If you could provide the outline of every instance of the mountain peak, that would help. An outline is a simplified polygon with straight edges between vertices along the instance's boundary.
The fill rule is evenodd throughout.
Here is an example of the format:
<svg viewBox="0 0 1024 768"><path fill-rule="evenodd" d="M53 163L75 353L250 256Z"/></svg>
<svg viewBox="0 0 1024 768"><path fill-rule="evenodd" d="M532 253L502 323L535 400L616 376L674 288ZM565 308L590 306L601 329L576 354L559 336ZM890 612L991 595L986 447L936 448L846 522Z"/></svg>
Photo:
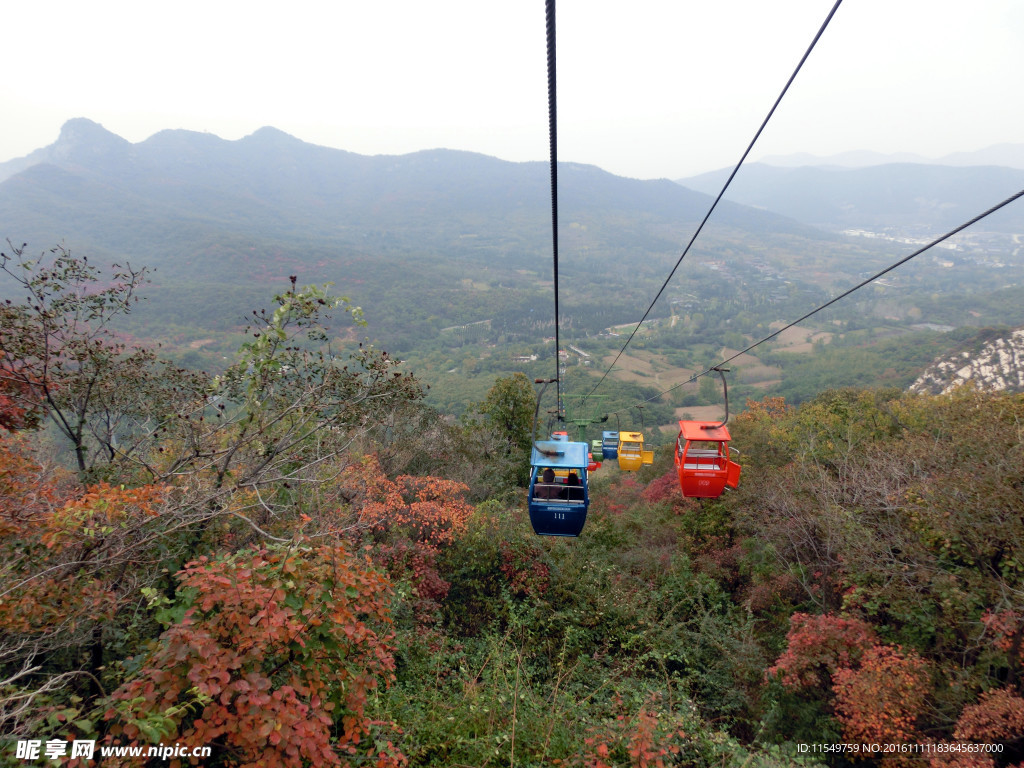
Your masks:
<svg viewBox="0 0 1024 768"><path fill-rule="evenodd" d="M49 148L51 160L69 160L79 162L93 160L126 153L131 146L130 142L105 129L102 125L86 118L74 118L64 123L57 141Z"/></svg>
<svg viewBox="0 0 1024 768"><path fill-rule="evenodd" d="M57 144L79 144L88 143L93 144L102 143L120 146L130 145L128 141L105 129L102 125L84 117L70 119L65 122L61 129Z"/></svg>
<svg viewBox="0 0 1024 768"><path fill-rule="evenodd" d="M244 139L242 141L252 141L269 144L280 144L284 143L293 144L302 144L303 142L295 137L279 129L269 126L265 126L258 129Z"/></svg>
<svg viewBox="0 0 1024 768"><path fill-rule="evenodd" d="M36 165L50 163L58 165L74 165L95 166L114 159L121 159L128 156L132 146L130 142L112 133L99 124L89 119L80 117L67 120L62 127L57 141L34 151L27 156L0 163L0 182Z"/></svg>

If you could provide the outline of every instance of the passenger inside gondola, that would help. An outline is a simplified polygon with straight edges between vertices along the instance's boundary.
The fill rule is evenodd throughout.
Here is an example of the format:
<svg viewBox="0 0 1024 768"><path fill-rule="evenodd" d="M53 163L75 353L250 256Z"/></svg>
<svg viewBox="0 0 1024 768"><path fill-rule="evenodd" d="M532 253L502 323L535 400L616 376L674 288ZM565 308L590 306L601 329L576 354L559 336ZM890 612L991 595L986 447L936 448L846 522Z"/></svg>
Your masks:
<svg viewBox="0 0 1024 768"><path fill-rule="evenodd" d="M583 502L583 490L580 486L580 481L578 475L574 472L570 472L567 477L566 484L566 498L568 501Z"/></svg>
<svg viewBox="0 0 1024 768"><path fill-rule="evenodd" d="M555 471L549 467L543 470L540 482L535 483L534 493L534 497L540 499L557 499L561 496L562 486L556 483Z"/></svg>

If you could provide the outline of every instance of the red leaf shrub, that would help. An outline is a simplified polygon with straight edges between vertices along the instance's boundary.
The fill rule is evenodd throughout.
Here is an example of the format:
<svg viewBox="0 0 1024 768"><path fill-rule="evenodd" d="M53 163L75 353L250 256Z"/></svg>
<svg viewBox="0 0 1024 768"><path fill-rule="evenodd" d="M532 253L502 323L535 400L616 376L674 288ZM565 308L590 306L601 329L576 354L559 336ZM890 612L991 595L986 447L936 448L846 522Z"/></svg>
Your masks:
<svg viewBox="0 0 1024 768"><path fill-rule="evenodd" d="M977 703L964 708L957 722L954 737L960 740L984 743L1006 742L1024 737L1024 700L1010 689L1000 689L983 693Z"/></svg>
<svg viewBox="0 0 1024 768"><path fill-rule="evenodd" d="M669 499L681 498L679 491L679 479L676 470L673 468L665 474L648 484L641 494L641 498L650 503L657 503Z"/></svg>
<svg viewBox="0 0 1024 768"><path fill-rule="evenodd" d="M368 692L393 678L394 663L389 645L389 582L367 562L351 555L340 545L266 549L210 560L202 557L179 573L180 595L192 595L183 619L165 630L135 676L112 695L116 705L106 712L114 739L133 743L152 738L154 727L165 731L161 736L195 744L220 744L223 764L245 768L268 768L347 764L342 755L352 754L371 726L364 712Z"/></svg>
<svg viewBox="0 0 1024 768"><path fill-rule="evenodd" d="M926 662L912 651L904 651L897 646L877 645L865 651L857 668L841 667L834 671L835 709L846 739L851 742L868 743L903 744L921 742L922 738L916 727L916 721L923 709L930 685Z"/></svg>
<svg viewBox="0 0 1024 768"><path fill-rule="evenodd" d="M794 613L790 618L790 629L787 635L787 648L766 674L778 677L784 686L791 689L827 686L831 677L841 668L848 668L858 662L864 653L875 645L876 638L872 627L861 619L840 617L831 614L817 615Z"/></svg>

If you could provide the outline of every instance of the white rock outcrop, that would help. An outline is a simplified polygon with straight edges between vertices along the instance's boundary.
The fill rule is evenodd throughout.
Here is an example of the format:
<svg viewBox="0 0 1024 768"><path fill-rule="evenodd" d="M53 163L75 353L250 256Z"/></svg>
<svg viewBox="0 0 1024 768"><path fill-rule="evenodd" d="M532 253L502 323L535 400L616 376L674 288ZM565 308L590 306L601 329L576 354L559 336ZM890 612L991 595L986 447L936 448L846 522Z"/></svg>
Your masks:
<svg viewBox="0 0 1024 768"><path fill-rule="evenodd" d="M1024 329L1018 329L1007 335L988 341L977 354L962 352L943 360L936 361L909 387L912 392L937 394L950 392L957 387L969 382L973 383L978 389L986 391L1024 391Z"/></svg>

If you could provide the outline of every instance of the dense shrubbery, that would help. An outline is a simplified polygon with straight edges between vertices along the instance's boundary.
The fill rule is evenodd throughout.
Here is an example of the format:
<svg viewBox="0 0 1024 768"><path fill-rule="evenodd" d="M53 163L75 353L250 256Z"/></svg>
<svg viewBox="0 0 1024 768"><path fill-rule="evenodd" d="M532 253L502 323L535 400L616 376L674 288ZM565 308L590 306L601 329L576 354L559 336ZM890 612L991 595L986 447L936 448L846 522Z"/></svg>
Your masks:
<svg viewBox="0 0 1024 768"><path fill-rule="evenodd" d="M730 499L734 525L746 538L751 558L771 564L771 572L784 573L799 585L799 608L813 615L794 614L784 650L770 673L783 688L776 702L775 738L810 738L809 728L830 729L850 740L928 742L977 739L953 725L966 717L973 723L1011 710L1023 691L1021 641L1024 630L1024 495L1023 396L983 395L967 389L949 397L910 396L894 391L848 391L827 392L798 409L786 409L780 402L757 404L736 420L734 435L750 457L741 491ZM1024 731L1007 726L998 740L1019 761ZM782 618L777 610L763 617Z"/></svg>

